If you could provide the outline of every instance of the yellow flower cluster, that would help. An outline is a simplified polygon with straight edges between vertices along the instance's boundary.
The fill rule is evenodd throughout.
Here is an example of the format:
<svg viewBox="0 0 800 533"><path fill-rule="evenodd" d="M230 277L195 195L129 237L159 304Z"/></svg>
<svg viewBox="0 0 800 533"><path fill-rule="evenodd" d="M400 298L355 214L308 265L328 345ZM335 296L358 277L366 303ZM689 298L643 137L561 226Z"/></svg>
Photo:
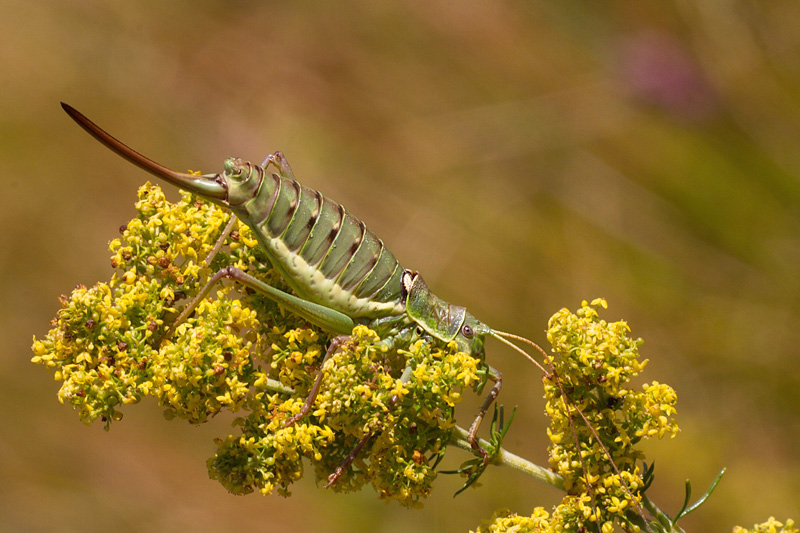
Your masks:
<svg viewBox="0 0 800 533"><path fill-rule="evenodd" d="M355 490L369 482L382 498L395 499L412 506L428 495L436 475L434 467L450 439L450 432L454 426L454 406L460 398L461 390L477 386L480 381L478 374L480 361L457 350L456 345L436 346L420 341L397 353L382 351L375 333L363 326L357 326L344 350L337 353L325 366L326 380L314 407L313 416L342 436L329 450L324 451L320 464L327 473L336 468L346 454L363 438L371 434L370 447L356 459L357 468L346 471L333 488L337 490ZM401 376L405 367L411 369L406 379Z"/></svg>
<svg viewBox="0 0 800 533"><path fill-rule="evenodd" d="M175 303L182 298L187 300L203 286L211 271L200 259L211 250L225 222L225 216L220 209L196 202L187 194L179 204L169 204L159 188L147 185L140 189L136 206L141 215L122 228L122 238L111 241L112 265L116 270L109 283L99 283L90 288L78 286L69 298L61 297L62 308L54 321L54 327L44 339L34 340L32 361L54 369L56 379L62 382L58 400L73 405L87 425L100 417L108 425L122 417L119 405L138 402L143 396L153 395L166 407L168 417L177 416L199 424L223 408L235 409L241 406L253 368L248 354L262 345L255 313L238 302L222 298L201 302L195 317L181 325L168 341L164 339L166 325L175 315Z"/></svg>
<svg viewBox="0 0 800 533"><path fill-rule="evenodd" d="M628 338L629 328L625 322L609 323L599 318L597 309L606 307L606 301L599 299L590 303L584 302L575 314L563 308L549 320L548 339L553 346L552 373L545 381L546 410L552 421L549 428L551 465L564 479L568 495L554 513L554 521L576 529L596 529L599 522L602 531L613 531L615 522L634 531L638 527L630 522L628 513L639 514L641 508L642 473L637 465L645 456L634 446L644 438L674 436L679 429L674 419L676 395L671 387L656 382L644 385L641 391L634 391L627 383L645 367L647 361L639 361L638 349L642 341Z"/></svg>
<svg viewBox="0 0 800 533"><path fill-rule="evenodd" d="M288 400L283 402L277 393L265 400L274 407L273 416L263 412L236 420L243 427L239 436L230 435L224 439L216 439L217 451L207 462L210 477L220 482L226 489L235 494L246 494L257 490L266 496L277 489L279 494L286 496L290 494L288 488L291 483L301 478L303 474L303 457L318 461L322 458L320 450L330 446L336 437L330 428L303 422L284 428L282 423L298 409L302 402Z"/></svg>
<svg viewBox="0 0 800 533"><path fill-rule="evenodd" d="M200 424L223 410L243 413L234 421L240 433L217 439L217 453L207 461L210 475L235 494L252 492L289 494L289 485L303 475L303 459L311 461L318 479L325 479L364 437L372 436L355 461L354 468L343 475L334 490L352 490L370 483L381 496L414 506L430 492L436 465L450 439L455 406L463 389L478 387L483 364L454 347L420 343L389 351L381 347L376 333L360 325L340 350L320 369L330 335L287 313L271 300L246 290L235 298L232 285L220 285L180 325L174 322L181 310L199 294L215 271L232 265L284 291L287 284L271 269L251 230L239 222L221 246L217 246L229 216L223 210L184 192L179 203L169 203L160 188L147 184L139 190L138 216L121 229L122 237L111 242L113 274L110 282L76 288L69 297L64 296L52 329L43 339L34 339L32 361L51 369L60 383L59 400L72 405L86 424L101 419L107 426L122 418L121 406L152 395L165 409L165 416ZM284 427L287 420L299 413L319 371L325 372L324 382L310 414L292 426Z"/></svg>
<svg viewBox="0 0 800 533"><path fill-rule="evenodd" d="M502 510L498 511L488 520L474 532L469 533L550 533L558 530L553 522L550 513L540 507L536 507L531 516L522 516L512 513L508 510Z"/></svg>
<svg viewBox="0 0 800 533"><path fill-rule="evenodd" d="M800 529L795 526L795 522L791 519L787 519L785 523L780 522L773 517L770 517L765 523L754 525L753 529L747 529L739 526L735 526L732 531L734 533L800 533Z"/></svg>

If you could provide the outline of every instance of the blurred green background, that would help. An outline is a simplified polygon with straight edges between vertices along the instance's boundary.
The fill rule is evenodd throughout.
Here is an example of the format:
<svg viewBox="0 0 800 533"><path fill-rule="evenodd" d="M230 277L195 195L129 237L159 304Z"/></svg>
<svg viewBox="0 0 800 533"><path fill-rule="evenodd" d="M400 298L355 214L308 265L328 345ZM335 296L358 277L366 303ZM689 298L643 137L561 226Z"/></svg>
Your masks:
<svg viewBox="0 0 800 533"><path fill-rule="evenodd" d="M0 531L406 531L467 532L502 506L523 514L558 501L561 494L515 472L493 468L481 488L452 499L460 480L443 475L421 512L384 504L370 491L341 496L303 479L290 497L232 496L207 477L204 461L213 451L212 438L229 433L229 420L222 417L200 427L165 420L152 400L128 409L110 432L83 426L70 408L59 405L52 374L29 362L31 335L44 336L63 292L110 277L107 243L134 213L135 189L150 177L108 151L83 133L57 106L63 99L145 154L176 169L219 170L222 159L234 155L260 162L268 152L283 150L301 181L338 200L367 222L406 266L420 271L438 295L465 306L490 325L544 342L545 321L558 308L603 295L610 303L606 318L627 320L651 362L642 378L669 383L679 392L679 437L647 447L658 467L652 498L669 512L681 506L687 476L700 494L723 466L729 469L715 496L684 525L690 531L729 531L734 524L751 525L771 516L800 518L800 368L800 4L794 1L540 2L477 1L341 2L105 2L97 0L3 0L0 4L0 358ZM547 460L539 371L497 343L490 343L490 361L506 374L501 403L521 406L506 447L542 464ZM466 422L479 401L472 397L459 411ZM453 449L449 466L467 457Z"/></svg>

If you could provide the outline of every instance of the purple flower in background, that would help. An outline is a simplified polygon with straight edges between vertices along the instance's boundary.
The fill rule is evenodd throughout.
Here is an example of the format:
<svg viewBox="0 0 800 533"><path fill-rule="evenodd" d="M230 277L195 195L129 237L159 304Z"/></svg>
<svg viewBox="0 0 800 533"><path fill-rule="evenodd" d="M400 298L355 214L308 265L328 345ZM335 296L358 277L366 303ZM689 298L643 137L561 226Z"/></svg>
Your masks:
<svg viewBox="0 0 800 533"><path fill-rule="evenodd" d="M675 39L665 33L647 32L634 37L625 43L622 53L622 72L625 83L634 97L661 108L672 114L693 120L702 120L710 118L717 109L717 98L701 67L687 50Z"/></svg>

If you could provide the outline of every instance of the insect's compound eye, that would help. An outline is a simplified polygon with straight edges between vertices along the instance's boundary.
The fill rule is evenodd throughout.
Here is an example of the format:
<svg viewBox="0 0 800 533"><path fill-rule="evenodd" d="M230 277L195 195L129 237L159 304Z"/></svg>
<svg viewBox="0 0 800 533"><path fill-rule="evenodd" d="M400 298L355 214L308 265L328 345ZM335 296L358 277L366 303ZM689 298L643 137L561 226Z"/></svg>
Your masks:
<svg viewBox="0 0 800 533"><path fill-rule="evenodd" d="M473 331L472 327L465 323L462 327L461 332L464 337L471 339L473 336Z"/></svg>

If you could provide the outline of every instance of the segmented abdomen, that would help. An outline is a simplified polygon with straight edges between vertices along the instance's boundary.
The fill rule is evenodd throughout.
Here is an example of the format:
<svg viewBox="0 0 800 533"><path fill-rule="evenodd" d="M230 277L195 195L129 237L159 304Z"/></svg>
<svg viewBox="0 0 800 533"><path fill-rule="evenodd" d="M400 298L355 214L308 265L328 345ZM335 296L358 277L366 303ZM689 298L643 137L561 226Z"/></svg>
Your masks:
<svg viewBox="0 0 800 533"><path fill-rule="evenodd" d="M237 161L249 179L237 185L255 191L251 198L232 208L239 218L251 227L274 265L298 294L302 297L340 311L352 317L375 317L404 313L400 280L403 268L383 243L359 220L346 211L345 207L292 179L267 172L259 166ZM235 191L229 191L229 196L236 196ZM248 180L259 180L254 184Z"/></svg>

